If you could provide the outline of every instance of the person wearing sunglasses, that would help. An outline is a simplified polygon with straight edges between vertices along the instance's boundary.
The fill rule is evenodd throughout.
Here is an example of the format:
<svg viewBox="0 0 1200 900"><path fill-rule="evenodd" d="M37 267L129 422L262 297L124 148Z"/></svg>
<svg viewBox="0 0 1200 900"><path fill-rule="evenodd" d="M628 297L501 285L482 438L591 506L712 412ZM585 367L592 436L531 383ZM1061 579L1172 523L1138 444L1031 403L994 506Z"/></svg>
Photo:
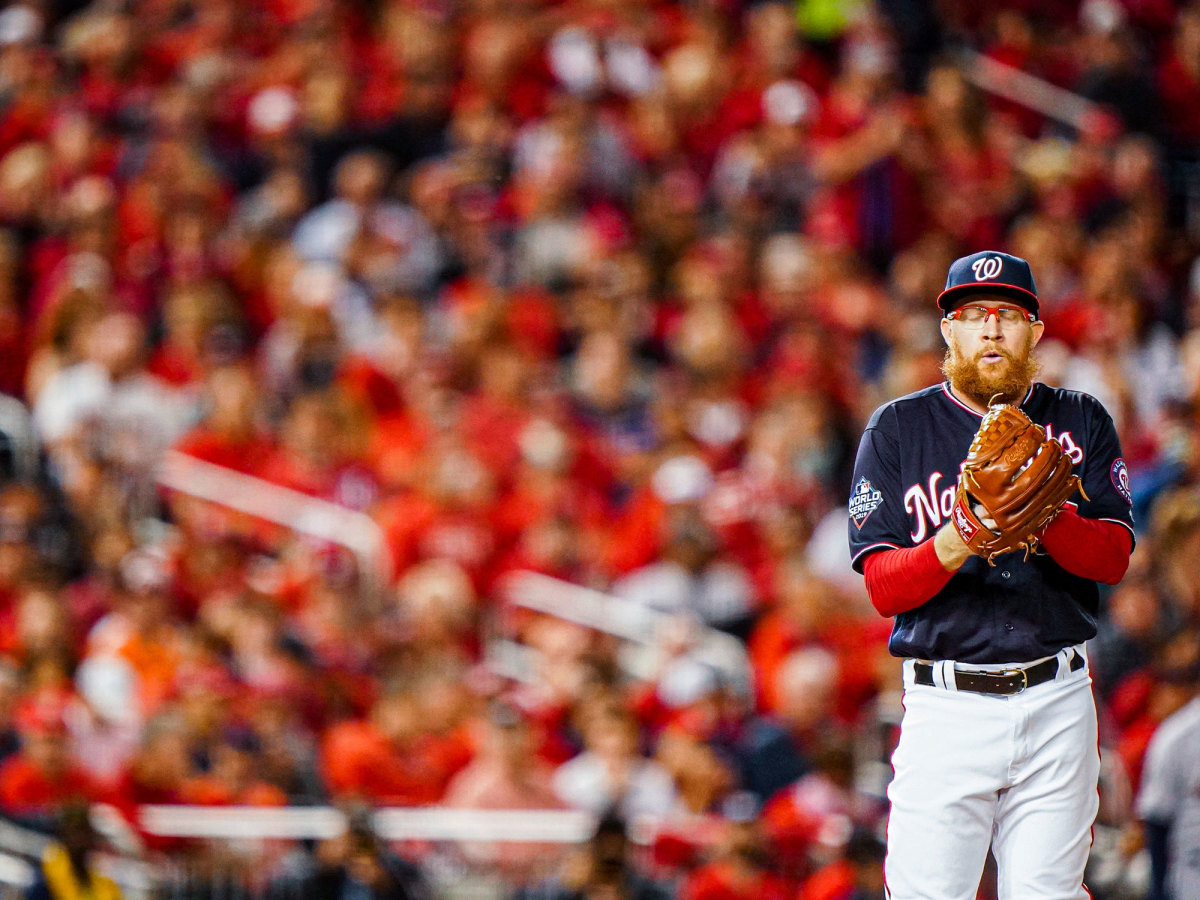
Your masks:
<svg viewBox="0 0 1200 900"><path fill-rule="evenodd" d="M893 762L885 876L891 900L972 900L990 847L996 859L1000 900L1090 897L1082 883L1097 806L1098 753L1096 715L1084 642L1097 634L1098 583L1115 584L1124 575L1134 542L1128 474L1111 417L1095 397L1038 383L1034 349L1045 333L1033 273L1026 260L993 250L956 259L938 301L945 344L944 382L885 404L871 416L860 443L849 499L851 555L878 612L894 619L888 650L903 660L905 710ZM1063 446L1083 487L1039 535L1037 551L1002 553L991 564L967 546L951 519L959 470L987 409L997 402L1017 406Z"/></svg>

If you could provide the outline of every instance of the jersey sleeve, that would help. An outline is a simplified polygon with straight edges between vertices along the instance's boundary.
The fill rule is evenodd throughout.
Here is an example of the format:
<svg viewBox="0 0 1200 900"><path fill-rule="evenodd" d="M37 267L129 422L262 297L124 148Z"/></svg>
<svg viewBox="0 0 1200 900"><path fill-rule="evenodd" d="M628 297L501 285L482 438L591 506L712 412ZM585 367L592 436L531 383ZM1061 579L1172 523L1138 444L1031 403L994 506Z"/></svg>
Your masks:
<svg viewBox="0 0 1200 900"><path fill-rule="evenodd" d="M895 432L885 426L892 420L889 407L883 407L873 415L861 439L855 463L848 506L849 516L848 530L852 565L861 574L863 558L872 551L911 546L901 492L901 485L898 444Z"/></svg>
<svg viewBox="0 0 1200 900"><path fill-rule="evenodd" d="M1090 417L1087 452L1080 475L1086 499L1079 498L1078 513L1085 518L1116 522L1128 529L1132 538L1136 539L1132 511L1132 494L1130 486L1128 466L1122 456L1119 440L1112 418L1099 402L1090 398L1093 406Z"/></svg>

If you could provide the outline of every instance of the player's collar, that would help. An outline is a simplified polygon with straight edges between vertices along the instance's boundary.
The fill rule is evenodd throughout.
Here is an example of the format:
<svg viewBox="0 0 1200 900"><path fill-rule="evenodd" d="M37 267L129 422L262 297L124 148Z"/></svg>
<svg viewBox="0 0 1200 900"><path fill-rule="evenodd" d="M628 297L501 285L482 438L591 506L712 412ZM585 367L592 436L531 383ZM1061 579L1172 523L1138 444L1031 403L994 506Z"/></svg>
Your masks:
<svg viewBox="0 0 1200 900"><path fill-rule="evenodd" d="M951 389L948 381L944 381L941 385L942 390L945 396L953 403L977 418L982 419L983 414L969 406L956 397ZM1037 383L1033 382L1030 386L1026 394L1017 405L1019 408L1024 406L1030 399L1033 393Z"/></svg>

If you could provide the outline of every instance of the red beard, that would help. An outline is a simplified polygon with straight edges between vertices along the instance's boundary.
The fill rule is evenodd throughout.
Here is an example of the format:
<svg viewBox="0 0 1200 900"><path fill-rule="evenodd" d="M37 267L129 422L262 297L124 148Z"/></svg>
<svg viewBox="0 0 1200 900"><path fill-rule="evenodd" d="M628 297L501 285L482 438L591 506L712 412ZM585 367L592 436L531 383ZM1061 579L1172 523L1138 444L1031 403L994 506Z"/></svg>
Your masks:
<svg viewBox="0 0 1200 900"><path fill-rule="evenodd" d="M995 397L996 402L1017 403L1027 391L1039 369L1039 365L1032 355L1033 340L1031 334L1023 347L1015 353L1000 347L982 348L971 360L964 357L955 340L951 338L943 364L942 371L956 392L982 406L988 406ZM981 364L983 356L989 352L997 352L1005 359L1004 364L990 365L986 374Z"/></svg>

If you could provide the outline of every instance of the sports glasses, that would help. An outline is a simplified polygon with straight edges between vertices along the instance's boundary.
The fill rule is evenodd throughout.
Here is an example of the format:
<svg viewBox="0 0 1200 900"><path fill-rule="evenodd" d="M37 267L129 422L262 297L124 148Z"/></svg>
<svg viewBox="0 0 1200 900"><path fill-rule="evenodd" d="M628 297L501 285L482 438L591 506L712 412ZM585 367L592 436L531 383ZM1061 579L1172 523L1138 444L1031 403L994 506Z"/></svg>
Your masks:
<svg viewBox="0 0 1200 900"><path fill-rule="evenodd" d="M1036 321L1036 316L1027 310L1013 306L991 307L979 305L965 305L945 314L947 319L959 322L964 328L973 330L982 328L989 317L994 314L1001 325L1015 325L1022 321L1031 322Z"/></svg>

